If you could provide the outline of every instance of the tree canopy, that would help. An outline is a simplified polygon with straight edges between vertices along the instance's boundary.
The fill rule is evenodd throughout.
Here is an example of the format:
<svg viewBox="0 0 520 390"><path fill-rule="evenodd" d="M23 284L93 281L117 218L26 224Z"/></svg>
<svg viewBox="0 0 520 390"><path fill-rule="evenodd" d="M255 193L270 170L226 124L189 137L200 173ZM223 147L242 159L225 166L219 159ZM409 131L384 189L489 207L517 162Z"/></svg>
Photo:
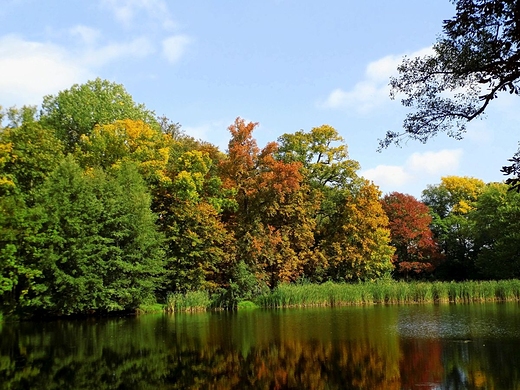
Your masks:
<svg viewBox="0 0 520 390"><path fill-rule="evenodd" d="M160 127L153 111L148 110L143 104L136 104L131 96L122 85L98 78L81 85L75 84L70 89L62 91L55 95L44 96L41 112L41 120L49 127L55 130L58 136L71 151L82 135L89 135L96 125L105 125L110 124L117 120L123 120L127 119L143 121L148 124L158 128Z"/></svg>
<svg viewBox="0 0 520 390"><path fill-rule="evenodd" d="M238 118L229 126L230 138L227 151L183 134L179 125L163 117L157 123L151 113L131 99L122 86L97 79L47 98L40 117L35 106L0 110L5 126L0 128L0 310L5 313L36 313L62 315L129 310L166 301L171 297L194 293L210 297L213 306L233 307L283 283L322 282L331 281L354 282L394 276L453 279L518 277L518 214L520 194L504 192L505 185L486 184L477 178L447 176L423 192L422 203L410 195L394 193L383 197L377 186L359 175L360 164L349 157L347 145L337 130L327 124L282 135L260 148L253 134L258 124Z"/></svg>

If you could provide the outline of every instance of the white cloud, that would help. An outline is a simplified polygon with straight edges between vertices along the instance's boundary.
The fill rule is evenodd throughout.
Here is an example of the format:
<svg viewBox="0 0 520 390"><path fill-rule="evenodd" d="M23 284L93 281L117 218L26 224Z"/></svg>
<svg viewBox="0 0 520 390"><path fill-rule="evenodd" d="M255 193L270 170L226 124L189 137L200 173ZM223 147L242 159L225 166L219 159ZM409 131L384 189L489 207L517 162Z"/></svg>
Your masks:
<svg viewBox="0 0 520 390"><path fill-rule="evenodd" d="M411 171L423 174L425 173L431 175L441 175L457 169L459 165L460 160L463 153L461 149L449 150L445 150L447 149L436 152L413 153L408 159L405 166Z"/></svg>
<svg viewBox="0 0 520 390"><path fill-rule="evenodd" d="M190 44L192 40L188 36L182 35L175 35L167 38L163 40L162 45L163 54L167 60L171 63L176 63L181 58L185 51L188 44Z"/></svg>
<svg viewBox="0 0 520 390"><path fill-rule="evenodd" d="M431 46L412 53L397 55L389 55L368 64L365 71L364 79L355 84L353 88L346 91L340 88L336 89L330 93L326 100L319 105L324 108L338 109L353 108L362 113L366 113L378 106L389 100L389 78L397 74L397 67L400 63L405 55L409 57L416 57L431 54L432 50Z"/></svg>
<svg viewBox="0 0 520 390"><path fill-rule="evenodd" d="M361 176L372 181L381 188L382 192L401 191L411 192L406 188L415 187L424 188L427 183L431 182L431 179L437 179L443 176L456 174L463 154L462 149L454 149L452 150L444 149L436 152L430 151L419 153L414 153L407 159L403 165L379 165L375 167L361 172Z"/></svg>
<svg viewBox="0 0 520 390"><path fill-rule="evenodd" d="M6 106L28 104L36 105L40 103L44 95L53 94L76 83L82 83L95 76L97 68L120 59L129 57L138 58L149 55L154 51L153 46L147 38L138 38L130 42L114 43L103 46L95 45L97 31L79 25L70 32L74 35L79 35L84 42L89 42L88 46L70 51L57 44L28 41L14 35L0 37L0 102Z"/></svg>
<svg viewBox="0 0 520 390"><path fill-rule="evenodd" d="M400 166L379 165L375 168L369 169L362 172L362 176L380 186L389 187L400 187L407 183L413 176L406 172L405 168Z"/></svg>
<svg viewBox="0 0 520 390"><path fill-rule="evenodd" d="M158 21L163 29L170 30L176 27L175 22L171 19L167 3L163 0L101 0L102 4L109 8L113 12L116 19L125 26L130 27L135 21L137 17L141 18L143 13L152 19Z"/></svg>
<svg viewBox="0 0 520 390"><path fill-rule="evenodd" d="M6 105L39 104L44 95L57 92L61 89L69 87L75 83L86 81L92 75L90 70L74 59L69 52L56 45L36 42L26 41L14 35L0 37L0 101Z"/></svg>
<svg viewBox="0 0 520 390"><path fill-rule="evenodd" d="M92 66L98 67L122 58L132 57L137 58L143 58L154 52L153 44L146 38L142 37L132 40L134 41L123 43L114 43L99 47L87 50L83 55L83 61Z"/></svg>

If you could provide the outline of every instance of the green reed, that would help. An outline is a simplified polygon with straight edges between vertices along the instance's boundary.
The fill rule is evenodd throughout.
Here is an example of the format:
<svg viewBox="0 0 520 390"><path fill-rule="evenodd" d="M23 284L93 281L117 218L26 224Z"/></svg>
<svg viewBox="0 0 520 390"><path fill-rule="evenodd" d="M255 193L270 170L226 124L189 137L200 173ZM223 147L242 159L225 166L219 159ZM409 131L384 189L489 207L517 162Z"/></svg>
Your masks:
<svg viewBox="0 0 520 390"><path fill-rule="evenodd" d="M271 308L290 307L329 306L380 304L445 303L459 303L509 301L520 300L520 280L488 281L442 282L414 282L386 281L355 283L357 284L339 283L310 284L296 285L284 284L280 285L270 292L259 297L255 301L259 306Z"/></svg>
<svg viewBox="0 0 520 390"><path fill-rule="evenodd" d="M172 293L168 294L166 301L166 312L192 311L204 311L208 309L211 305L211 301L209 295L207 291L192 291L184 294L178 293Z"/></svg>

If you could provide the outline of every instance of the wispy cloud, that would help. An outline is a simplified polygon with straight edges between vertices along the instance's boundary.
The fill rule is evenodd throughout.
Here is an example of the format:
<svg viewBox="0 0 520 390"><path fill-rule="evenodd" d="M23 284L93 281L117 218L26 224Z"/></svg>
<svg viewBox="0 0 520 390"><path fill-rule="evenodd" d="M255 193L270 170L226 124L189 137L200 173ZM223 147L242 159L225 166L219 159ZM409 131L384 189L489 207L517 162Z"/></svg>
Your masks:
<svg viewBox="0 0 520 390"><path fill-rule="evenodd" d="M135 25L142 26L144 20L147 26L154 26L148 30L146 34L154 35L154 42L161 42L161 49L162 55L169 63L173 64L177 63L184 54L188 45L194 40L186 34L172 34L172 31L179 28L173 19L169 10L167 1L161 0L100 0L101 4L112 12L116 20L127 28L131 28Z"/></svg>
<svg viewBox="0 0 520 390"><path fill-rule="evenodd" d="M81 83L98 75L100 69L107 65L123 60L144 58L158 52L170 63L177 63L185 52L192 39L184 34L172 35L171 30L176 27L170 15L167 2L163 0L99 0L102 4L110 9L118 21L124 24L130 24L142 20L159 25L159 29L152 31L147 30L129 40L108 41L103 31L81 24L76 25L66 30L67 37L74 41L73 47L55 43L51 40L39 42L26 39L18 35L0 36L0 102L4 105L39 104L44 95L56 93L76 83Z"/></svg>
<svg viewBox="0 0 520 390"><path fill-rule="evenodd" d="M135 23L137 18L141 18L143 13L147 15L147 17L157 21L163 29L170 30L175 28L176 24L171 17L168 7L167 2L163 0L101 0L101 4L103 5L112 11L117 21L127 27L131 27Z"/></svg>
<svg viewBox="0 0 520 390"><path fill-rule="evenodd" d="M389 55L368 64L365 70L364 78L348 90L337 88L332 91L325 100L319 103L322 108L337 109L354 109L361 113L367 113L389 100L389 87L388 85L390 77L397 74L397 67L405 55L409 57L416 57L431 54L432 50L430 47L411 53L406 53L399 55Z"/></svg>
<svg viewBox="0 0 520 390"><path fill-rule="evenodd" d="M88 49L82 54L83 62L95 67L99 67L112 62L125 58L142 58L147 56L155 51L153 45L147 37L140 37L128 42L123 42L113 43Z"/></svg>
<svg viewBox="0 0 520 390"><path fill-rule="evenodd" d="M76 25L69 30L69 33L73 36L79 37L82 44L89 46L95 45L102 35L100 31L96 29L83 25Z"/></svg>
<svg viewBox="0 0 520 390"><path fill-rule="evenodd" d="M138 38L129 42L113 43L102 45L97 44L98 31L82 26L78 26L69 32L74 36L79 36L84 45L71 49L51 43L45 43L26 40L21 37L14 35L0 37L0 101L5 105L39 104L43 96L47 94L53 94L74 84L84 82L95 76L100 67L124 58L142 58L154 52L153 46L147 38Z"/></svg>
<svg viewBox="0 0 520 390"><path fill-rule="evenodd" d="M377 167L363 171L361 175L367 179L371 180L375 183L380 186L395 188L401 187L411 180L414 176L406 171L405 167L399 166L382 165L378 165Z"/></svg>
<svg viewBox="0 0 520 390"><path fill-rule="evenodd" d="M9 35L0 38L0 100L4 104L14 105L27 104L39 104L45 94L54 93L75 83L85 81L92 76L91 71L73 56L70 52L59 46L52 44L27 41L17 36Z"/></svg>
<svg viewBox="0 0 520 390"><path fill-rule="evenodd" d="M361 175L377 184L384 192L401 191L411 184L416 183L427 183L433 178L437 178L445 175L456 174L463 154L462 149L445 149L435 152L431 151L420 153L412 153L402 166L394 165L379 165L373 168L362 171Z"/></svg>
<svg viewBox="0 0 520 390"><path fill-rule="evenodd" d="M172 64L178 62L184 53L188 45L192 42L191 38L185 35L175 35L167 38L163 40L162 45L162 52L165 58Z"/></svg>

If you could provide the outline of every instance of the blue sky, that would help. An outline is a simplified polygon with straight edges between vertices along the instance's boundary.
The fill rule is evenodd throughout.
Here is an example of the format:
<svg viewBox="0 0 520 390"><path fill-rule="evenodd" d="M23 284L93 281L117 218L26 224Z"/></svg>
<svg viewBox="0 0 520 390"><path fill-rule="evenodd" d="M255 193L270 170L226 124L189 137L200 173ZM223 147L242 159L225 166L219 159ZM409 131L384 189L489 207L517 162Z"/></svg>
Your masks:
<svg viewBox="0 0 520 390"><path fill-rule="evenodd" d="M426 185L439 183L442 175L476 176L487 182L504 180L500 169L517 149L516 129L520 115L515 97L502 96L492 104L485 119L470 124L464 141L455 141L442 134L425 145L411 141L401 148L393 147L377 153L378 139L383 138L387 130L399 130L406 111L388 96L388 81L403 56L426 52L441 31L442 21L454 15L454 7L449 0L357 0L261 0L240 1L218 0L167 1L163 0L45 0L4 0L0 12L0 103L3 107L40 104L44 96L97 77L123 84L136 101L182 125L187 134L213 143L225 150L229 139L227 128L237 116L261 124L254 135L261 146L283 134L328 124L336 128L348 145L350 156L362 164L360 174L374 181L384 193L399 191L419 197Z"/></svg>

